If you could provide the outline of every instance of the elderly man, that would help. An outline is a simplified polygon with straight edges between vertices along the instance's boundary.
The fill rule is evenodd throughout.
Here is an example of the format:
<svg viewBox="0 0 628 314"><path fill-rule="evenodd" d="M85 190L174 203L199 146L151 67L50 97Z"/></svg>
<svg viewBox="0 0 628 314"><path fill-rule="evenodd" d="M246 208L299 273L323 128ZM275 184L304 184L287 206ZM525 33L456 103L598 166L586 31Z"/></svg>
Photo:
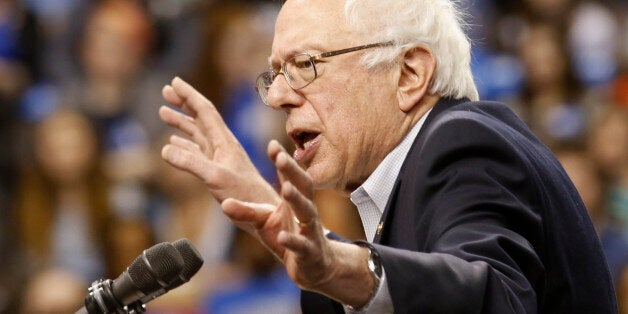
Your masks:
<svg viewBox="0 0 628 314"><path fill-rule="evenodd" d="M190 135L190 139L175 137L162 149L163 158L176 167L191 172L206 182L211 193L222 202L223 210L234 223L254 235L283 262L292 280L303 289L302 302L303 313L353 312L384 313L512 313L615 313L616 301L603 255L583 204L556 159L503 104L479 101L470 70L470 45L459 24L457 11L450 0L286 0L277 19L269 70L258 77L257 88L264 104L287 113L286 130L296 147L292 157L275 140L268 144L268 155L276 166L281 182L279 194L262 179L211 103L178 77L163 90L164 99L187 114L163 106L159 112L164 121ZM369 242L348 242L323 228L312 200L314 189L330 187L350 197L358 208Z"/></svg>

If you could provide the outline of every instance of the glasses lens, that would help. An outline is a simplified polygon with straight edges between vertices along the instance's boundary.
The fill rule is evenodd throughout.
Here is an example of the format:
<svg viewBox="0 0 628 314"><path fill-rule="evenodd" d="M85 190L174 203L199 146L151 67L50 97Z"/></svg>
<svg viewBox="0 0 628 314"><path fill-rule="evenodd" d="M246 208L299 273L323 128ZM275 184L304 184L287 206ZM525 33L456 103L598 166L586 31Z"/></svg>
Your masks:
<svg viewBox="0 0 628 314"><path fill-rule="evenodd" d="M270 70L259 75L256 82L256 89L261 99L265 105L268 105L268 99L267 101L268 92L273 80L273 74Z"/></svg>
<svg viewBox="0 0 628 314"><path fill-rule="evenodd" d="M300 54L295 56L291 59L286 62L285 69L285 75L288 81L293 89L299 89L304 87L311 83L315 79L316 75L316 71L314 63L311 56L307 54Z"/></svg>

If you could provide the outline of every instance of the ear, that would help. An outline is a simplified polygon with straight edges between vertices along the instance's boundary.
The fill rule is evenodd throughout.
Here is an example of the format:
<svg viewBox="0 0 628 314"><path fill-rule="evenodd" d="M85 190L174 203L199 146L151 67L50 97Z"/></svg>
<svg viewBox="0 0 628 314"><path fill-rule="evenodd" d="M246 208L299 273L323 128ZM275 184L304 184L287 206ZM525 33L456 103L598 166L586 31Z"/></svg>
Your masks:
<svg viewBox="0 0 628 314"><path fill-rule="evenodd" d="M428 49L421 47L414 47L404 52L400 65L400 73L397 96L400 109L405 112L407 112L414 108L428 92L435 69L436 65L436 61L432 53Z"/></svg>

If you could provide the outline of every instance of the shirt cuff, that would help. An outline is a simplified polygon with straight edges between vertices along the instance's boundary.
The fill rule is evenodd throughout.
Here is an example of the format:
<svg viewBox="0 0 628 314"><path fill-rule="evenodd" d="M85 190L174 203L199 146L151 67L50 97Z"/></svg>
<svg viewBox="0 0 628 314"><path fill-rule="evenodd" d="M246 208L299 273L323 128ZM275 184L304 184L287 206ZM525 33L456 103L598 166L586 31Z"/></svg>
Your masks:
<svg viewBox="0 0 628 314"><path fill-rule="evenodd" d="M350 306L344 305L343 306L345 313L350 314L378 314L393 313L393 306L392 301L388 287L386 277L385 269L382 268L382 276L380 280L379 286L376 291L376 292L366 305L359 309L354 309Z"/></svg>

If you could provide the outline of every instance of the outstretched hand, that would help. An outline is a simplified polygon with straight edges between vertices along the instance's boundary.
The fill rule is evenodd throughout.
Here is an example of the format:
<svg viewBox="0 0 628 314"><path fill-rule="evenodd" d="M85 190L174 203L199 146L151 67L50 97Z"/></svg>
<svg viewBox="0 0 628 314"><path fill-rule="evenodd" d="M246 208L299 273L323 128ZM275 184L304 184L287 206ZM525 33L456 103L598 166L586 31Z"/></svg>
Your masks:
<svg viewBox="0 0 628 314"><path fill-rule="evenodd" d="M277 169L281 184L280 195L282 200L278 206L267 204L244 202L233 199L227 199L223 204L223 212L238 224L249 224L254 226L256 235L279 259L283 261L290 276L301 288L310 288L319 286L330 280L333 275L332 267L333 253L326 238L313 200L314 194L314 184L308 174L290 157L282 146L276 141L270 141L268 148L269 158L273 161Z"/></svg>
<svg viewBox="0 0 628 314"><path fill-rule="evenodd" d="M268 148L269 158L273 161L277 169L281 187L280 191L281 201L278 206L240 201L233 199L228 199L223 202L223 211L234 221L239 224L248 224L254 227L254 235L274 253L284 264L291 279L301 288L325 294L343 303L359 307L365 304L369 299L374 283L367 267L368 252L364 249L352 244L329 240L326 236L313 200L314 194L314 184L311 178L287 153L277 141L270 141ZM355 289L346 289L346 287L360 287Z"/></svg>
<svg viewBox="0 0 628 314"><path fill-rule="evenodd" d="M180 130L191 139L187 139L174 135L170 138L170 142L162 148L162 158L175 167L190 172L204 181L215 198L221 202L229 197L245 201L270 203L276 205L279 201L279 196L270 184L264 180L251 161L244 149L227 126L213 104L187 83L176 76L171 84L164 87L162 93L164 99L183 113L165 106L161 107L159 111L161 119L169 125Z"/></svg>

